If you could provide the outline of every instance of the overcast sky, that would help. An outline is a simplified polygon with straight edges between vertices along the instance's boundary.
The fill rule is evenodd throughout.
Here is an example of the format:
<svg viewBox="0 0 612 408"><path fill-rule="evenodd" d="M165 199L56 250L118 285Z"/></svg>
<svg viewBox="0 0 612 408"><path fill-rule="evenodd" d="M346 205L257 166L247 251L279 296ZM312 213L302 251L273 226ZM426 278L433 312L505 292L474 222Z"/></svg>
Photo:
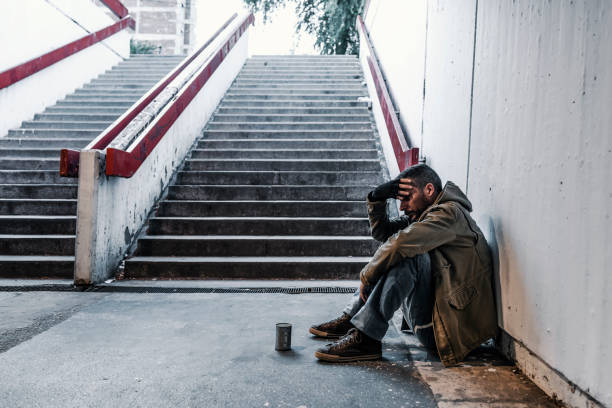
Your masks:
<svg viewBox="0 0 612 408"><path fill-rule="evenodd" d="M314 48L314 38L306 33L299 36L295 33L295 27L297 20L293 4L278 10L274 13L264 26L260 15L256 15L255 26L249 30L249 55L274 54L286 55L291 54L317 54ZM207 39L235 12L247 12L242 0L196 0L196 44L202 43Z"/></svg>

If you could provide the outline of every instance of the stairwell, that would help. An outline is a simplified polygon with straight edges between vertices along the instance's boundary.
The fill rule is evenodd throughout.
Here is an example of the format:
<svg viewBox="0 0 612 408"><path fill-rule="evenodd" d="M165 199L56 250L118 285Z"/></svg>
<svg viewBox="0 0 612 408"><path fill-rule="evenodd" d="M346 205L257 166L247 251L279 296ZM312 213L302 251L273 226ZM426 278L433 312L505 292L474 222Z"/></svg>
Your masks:
<svg viewBox="0 0 612 408"><path fill-rule="evenodd" d="M357 99L367 94L358 60L352 56L257 56L249 59L226 95L178 174L148 224L147 233L139 238L134 255L125 261L124 278L265 279L355 279L378 245L370 236L365 199L368 192L383 179L367 104Z"/></svg>
<svg viewBox="0 0 612 408"><path fill-rule="evenodd" d="M77 179L59 177L59 157L61 148L83 148L181 61L184 56L133 56L112 68L28 121L24 121L19 129L10 130L8 134L0 139L0 278L73 278L76 218Z"/></svg>

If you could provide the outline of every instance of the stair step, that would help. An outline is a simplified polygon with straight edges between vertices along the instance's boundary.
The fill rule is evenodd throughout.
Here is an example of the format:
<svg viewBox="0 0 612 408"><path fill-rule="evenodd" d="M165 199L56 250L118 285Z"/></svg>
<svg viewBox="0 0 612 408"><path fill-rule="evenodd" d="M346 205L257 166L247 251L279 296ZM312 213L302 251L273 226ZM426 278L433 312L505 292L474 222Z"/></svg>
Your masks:
<svg viewBox="0 0 612 408"><path fill-rule="evenodd" d="M90 142L92 138L51 138L29 137L8 137L0 139L0 147L5 148L9 147L24 148L32 148L40 146L53 147L61 149L62 148L83 148Z"/></svg>
<svg viewBox="0 0 612 408"><path fill-rule="evenodd" d="M103 130L112 122L108 121L60 121L39 120L35 121L26 121L22 122L22 127L32 129L90 129Z"/></svg>
<svg viewBox="0 0 612 408"><path fill-rule="evenodd" d="M41 113L34 115L34 121L82 121L94 122L99 121L111 122L121 115L120 114L114 113L110 114L96 113L59 113L51 112L49 113Z"/></svg>
<svg viewBox="0 0 612 408"><path fill-rule="evenodd" d="M134 87L150 87L156 84L161 78L157 76L147 76L142 74L140 75L136 75L127 78L123 77L113 76L104 76L92 79L89 83L85 84L84 87L89 87L100 84L107 86Z"/></svg>
<svg viewBox="0 0 612 408"><path fill-rule="evenodd" d="M211 130L372 130L372 123L368 121L356 122L275 122L271 123L261 122L217 122L213 120L209 123L207 128Z"/></svg>
<svg viewBox="0 0 612 408"><path fill-rule="evenodd" d="M165 71L149 72L127 71L119 71L107 70L106 72L98 76L96 79L101 80L119 80L152 81L156 82L160 80L166 76L167 72Z"/></svg>
<svg viewBox="0 0 612 408"><path fill-rule="evenodd" d="M170 185L168 193L168 199L203 200L227 200L231 199L240 200L256 199L261 200L292 200L296 201L303 200L364 200L374 186L307 186L273 185L266 186L250 185Z"/></svg>
<svg viewBox="0 0 612 408"><path fill-rule="evenodd" d="M325 107L349 108L350 107L367 108L367 102L363 101L351 100L335 100L331 99L315 100L264 100L250 99L232 100L224 99L219 108L237 108L242 107L247 108L251 107L258 108L263 108L267 107L274 108L288 108L293 107L298 108L305 107L312 107L316 108Z"/></svg>
<svg viewBox="0 0 612 408"><path fill-rule="evenodd" d="M191 185L199 184L222 185L313 185L317 186L322 185L357 185L372 184L376 185L383 181L380 172L317 172L313 171L293 172L288 172L266 171L261 172L241 171L182 171L178 173L176 184L180 185L184 184Z"/></svg>
<svg viewBox="0 0 612 408"><path fill-rule="evenodd" d="M73 103L77 102L79 103L102 104L108 103L112 104L117 103L124 103L128 102L132 104L138 100L142 95L138 94L119 95L111 93L97 94L90 93L88 94L75 94L67 95L64 99L64 103Z"/></svg>
<svg viewBox="0 0 612 408"><path fill-rule="evenodd" d="M82 86L81 90L101 90L136 91L145 92L151 88L155 85L157 81L142 82L134 83L127 81L122 82L116 81L93 80L89 83Z"/></svg>
<svg viewBox="0 0 612 408"><path fill-rule="evenodd" d="M242 235L351 235L366 236L370 234L368 218L337 218L327 217L323 218L309 217L298 218L290 217L189 217L182 218L175 217L154 217L150 219L148 233L150 235L225 235L229 234Z"/></svg>
<svg viewBox="0 0 612 408"><path fill-rule="evenodd" d="M333 63L317 64L316 62L304 61L288 62L290 61L247 61L244 66L244 68L262 68L271 69L276 68L301 70L310 69L314 71L326 69L335 69L339 70L354 69L358 69L359 65L357 61L352 61Z"/></svg>
<svg viewBox="0 0 612 408"><path fill-rule="evenodd" d="M258 158L269 159L267 158L280 159L296 158L305 159L333 159L353 159L360 158L373 159L377 157L377 151L374 149L339 149L335 150L323 149L213 149L192 149L192 159L205 158L215 159L230 158ZM0 157L3 152L0 149Z"/></svg>
<svg viewBox="0 0 612 408"><path fill-rule="evenodd" d="M248 107L226 107L222 106L217 110L217 114L226 115L232 115L235 117L239 115L245 115L252 116L256 115L269 116L276 115L279 117L285 117L289 115L298 115L303 118L306 115L328 115L337 118L344 116L349 116L369 117L369 112L365 106L357 107L335 107L331 106L303 107L288 107L281 104L277 107L267 107L257 106L254 102L254 106Z"/></svg>
<svg viewBox="0 0 612 408"><path fill-rule="evenodd" d="M17 170L0 170L0 183L3 184L75 184L77 183L76 179L61 177L58 170L26 170L21 169Z"/></svg>
<svg viewBox="0 0 612 408"><path fill-rule="evenodd" d="M92 139L100 134L100 130L87 128L76 129L56 128L58 129L46 128L34 128L30 129L10 129L7 136L16 138L20 137L29 138L83 138L88 137Z"/></svg>
<svg viewBox="0 0 612 408"><path fill-rule="evenodd" d="M59 156L55 158L20 158L0 159L0 170L50 170L59 171L59 165L60 167Z"/></svg>
<svg viewBox="0 0 612 408"><path fill-rule="evenodd" d="M12 199L0 198L0 215L76 215L77 207L77 203L76 199Z"/></svg>
<svg viewBox="0 0 612 408"><path fill-rule="evenodd" d="M84 114L89 115L114 115L118 116L124 113L131 105L126 104L126 107L106 106L82 106L78 104L68 106L64 105L56 105L45 109L45 113L50 114L76 114L80 115Z"/></svg>
<svg viewBox="0 0 612 408"><path fill-rule="evenodd" d="M291 80L258 80L236 79L231 89L256 89L260 88L290 90L298 90L303 89L307 90L312 89L322 89L325 87L336 87L347 90L361 91L364 86L360 83L355 83L354 81L330 80Z"/></svg>
<svg viewBox="0 0 612 408"><path fill-rule="evenodd" d="M241 115L217 113L214 118L214 123L225 122L266 122L298 123L313 122L363 122L369 119L368 111L358 114L302 114L298 115L294 114L239 114Z"/></svg>
<svg viewBox="0 0 612 408"><path fill-rule="evenodd" d="M149 256L164 257L168 256L193 257L210 257L225 256L230 253L234 256L299 256L355 256L372 255L380 244L368 236L297 236L225 235L187 236L158 235L141 237L138 242L138 247L135 253L136 256ZM2 241L0 236L0 246Z"/></svg>
<svg viewBox="0 0 612 408"><path fill-rule="evenodd" d="M0 197L5 198L20 198L24 199L41 198L70 199L77 197L77 185L47 184L0 184Z"/></svg>
<svg viewBox="0 0 612 408"><path fill-rule="evenodd" d="M303 68L292 66L288 66L254 65L245 65L238 75L257 75L261 74L272 75L278 74L283 75L304 75L308 74L315 75L357 75L362 76L362 72L359 66L335 67L316 66Z"/></svg>
<svg viewBox="0 0 612 408"><path fill-rule="evenodd" d="M257 88L253 87L233 86L229 91L230 93L240 95L249 95L249 96L261 94L276 97L279 95L307 95L318 96L331 95L335 97L348 95L352 95L356 98L360 96L365 96L365 88L361 87L337 88L336 87L330 88L329 87L323 88L304 86L300 87L296 86L276 88L264 87Z"/></svg>
<svg viewBox="0 0 612 408"><path fill-rule="evenodd" d="M0 159L9 158L17 158L21 157L26 158L55 158L59 160L60 153L60 149L56 148L22 148L0 148Z"/></svg>
<svg viewBox="0 0 612 408"><path fill-rule="evenodd" d="M341 149L349 146L354 149L375 149L375 143L373 139L308 139L304 138L300 139L278 139L232 139L228 140L220 139L201 139L197 144L197 149L234 149L238 148L251 149L268 149L276 147L283 149Z"/></svg>
<svg viewBox="0 0 612 408"><path fill-rule="evenodd" d="M74 255L75 243L75 235L0 235L0 253L4 255Z"/></svg>
<svg viewBox="0 0 612 408"><path fill-rule="evenodd" d="M43 277L47 279L72 279L74 275L74 256L45 256L27 255L23 256L9 255L0 255L0 278L15 279L39 278Z"/></svg>
<svg viewBox="0 0 612 408"><path fill-rule="evenodd" d="M192 278L197 279L358 279L359 273L370 258L363 257L199 257L134 257L125 261L125 278L130 279L157 277L164 279Z"/></svg>
<svg viewBox="0 0 612 408"><path fill-rule="evenodd" d="M135 102L135 99L117 99L115 98L103 100L97 100L94 98L73 98L71 99L66 99L58 101L55 106L59 109L64 107L68 108L77 107L75 108L86 107L89 109L97 109L101 107L108 108L120 108L126 110Z"/></svg>
<svg viewBox="0 0 612 408"><path fill-rule="evenodd" d="M345 159L327 160L314 160L296 159L290 160L274 159L242 159L238 161L234 159L187 159L186 162L185 170L238 170L261 171L299 171L306 170L329 171L373 171L380 170L380 164L379 160L370 159L349 160Z"/></svg>
<svg viewBox="0 0 612 408"><path fill-rule="evenodd" d="M80 97L89 96L97 98L101 97L108 96L118 99L122 99L133 98L137 99L141 97L147 90L121 90L100 88L96 89L84 89L82 88L77 90L70 96L75 97Z"/></svg>
<svg viewBox="0 0 612 408"><path fill-rule="evenodd" d="M330 94L318 94L298 92L292 93L287 92L271 93L267 93L259 90L255 90L248 92L238 92L230 88L223 101L225 103L230 101L243 100L288 100L313 101L318 102L330 100L340 100L357 101L359 97L364 96L361 92Z"/></svg>
<svg viewBox="0 0 612 408"><path fill-rule="evenodd" d="M185 217L189 216L198 217L218 217L236 214L247 217L314 217L323 215L330 217L356 217L361 218L368 217L364 200L354 201L335 201L331 200L321 201L275 201L259 200L241 201L237 200L221 201L168 200L162 200L156 214L161 217Z"/></svg>
<svg viewBox="0 0 612 408"><path fill-rule="evenodd" d="M360 73L356 72L352 72L342 73L337 71L331 72L315 72L299 73L294 71L280 72L276 71L272 72L266 71L260 71L254 74L252 70L247 72L242 71L236 78L233 83L235 85L239 83L243 83L247 84L254 83L287 84L291 84L295 85L299 84L304 85L311 84L317 88L323 83L335 84L341 87L363 86L363 79Z"/></svg>
<svg viewBox="0 0 612 408"><path fill-rule="evenodd" d="M2 215L0 218L0 234L32 234L36 235L45 234L75 234L76 228L76 216L21 215L22 216L10 215Z"/></svg>
<svg viewBox="0 0 612 408"><path fill-rule="evenodd" d="M314 140L338 138L339 139L354 139L373 138L373 133L371 129L363 130L321 130L321 129L293 131L283 130L235 130L231 131L225 130L214 130L208 129L203 132L203 141L207 140L206 138L240 139L266 139L270 138L289 139L301 139L306 138Z"/></svg>

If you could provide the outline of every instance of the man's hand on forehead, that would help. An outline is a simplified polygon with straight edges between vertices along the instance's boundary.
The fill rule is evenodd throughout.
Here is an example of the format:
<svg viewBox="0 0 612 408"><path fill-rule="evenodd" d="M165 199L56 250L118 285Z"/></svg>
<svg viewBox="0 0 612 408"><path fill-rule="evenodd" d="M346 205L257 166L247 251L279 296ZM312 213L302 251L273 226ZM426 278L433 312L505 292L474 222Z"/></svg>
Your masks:
<svg viewBox="0 0 612 408"><path fill-rule="evenodd" d="M411 194L413 189L417 187L413 180L409 178L401 178L399 181L399 187L397 199L402 200L406 198Z"/></svg>

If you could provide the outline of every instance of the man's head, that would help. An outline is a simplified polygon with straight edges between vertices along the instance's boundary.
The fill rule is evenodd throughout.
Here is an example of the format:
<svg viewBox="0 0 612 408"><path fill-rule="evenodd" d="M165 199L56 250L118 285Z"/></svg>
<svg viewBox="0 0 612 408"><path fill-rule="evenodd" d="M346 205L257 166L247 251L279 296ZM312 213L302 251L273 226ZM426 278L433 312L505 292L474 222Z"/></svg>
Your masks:
<svg viewBox="0 0 612 408"><path fill-rule="evenodd" d="M442 190L441 180L435 171L425 164L418 164L405 170L399 175L400 183L399 195L402 197L400 206L400 210L410 217L411 221L415 221L423 212L428 207L434 202L439 194Z"/></svg>

